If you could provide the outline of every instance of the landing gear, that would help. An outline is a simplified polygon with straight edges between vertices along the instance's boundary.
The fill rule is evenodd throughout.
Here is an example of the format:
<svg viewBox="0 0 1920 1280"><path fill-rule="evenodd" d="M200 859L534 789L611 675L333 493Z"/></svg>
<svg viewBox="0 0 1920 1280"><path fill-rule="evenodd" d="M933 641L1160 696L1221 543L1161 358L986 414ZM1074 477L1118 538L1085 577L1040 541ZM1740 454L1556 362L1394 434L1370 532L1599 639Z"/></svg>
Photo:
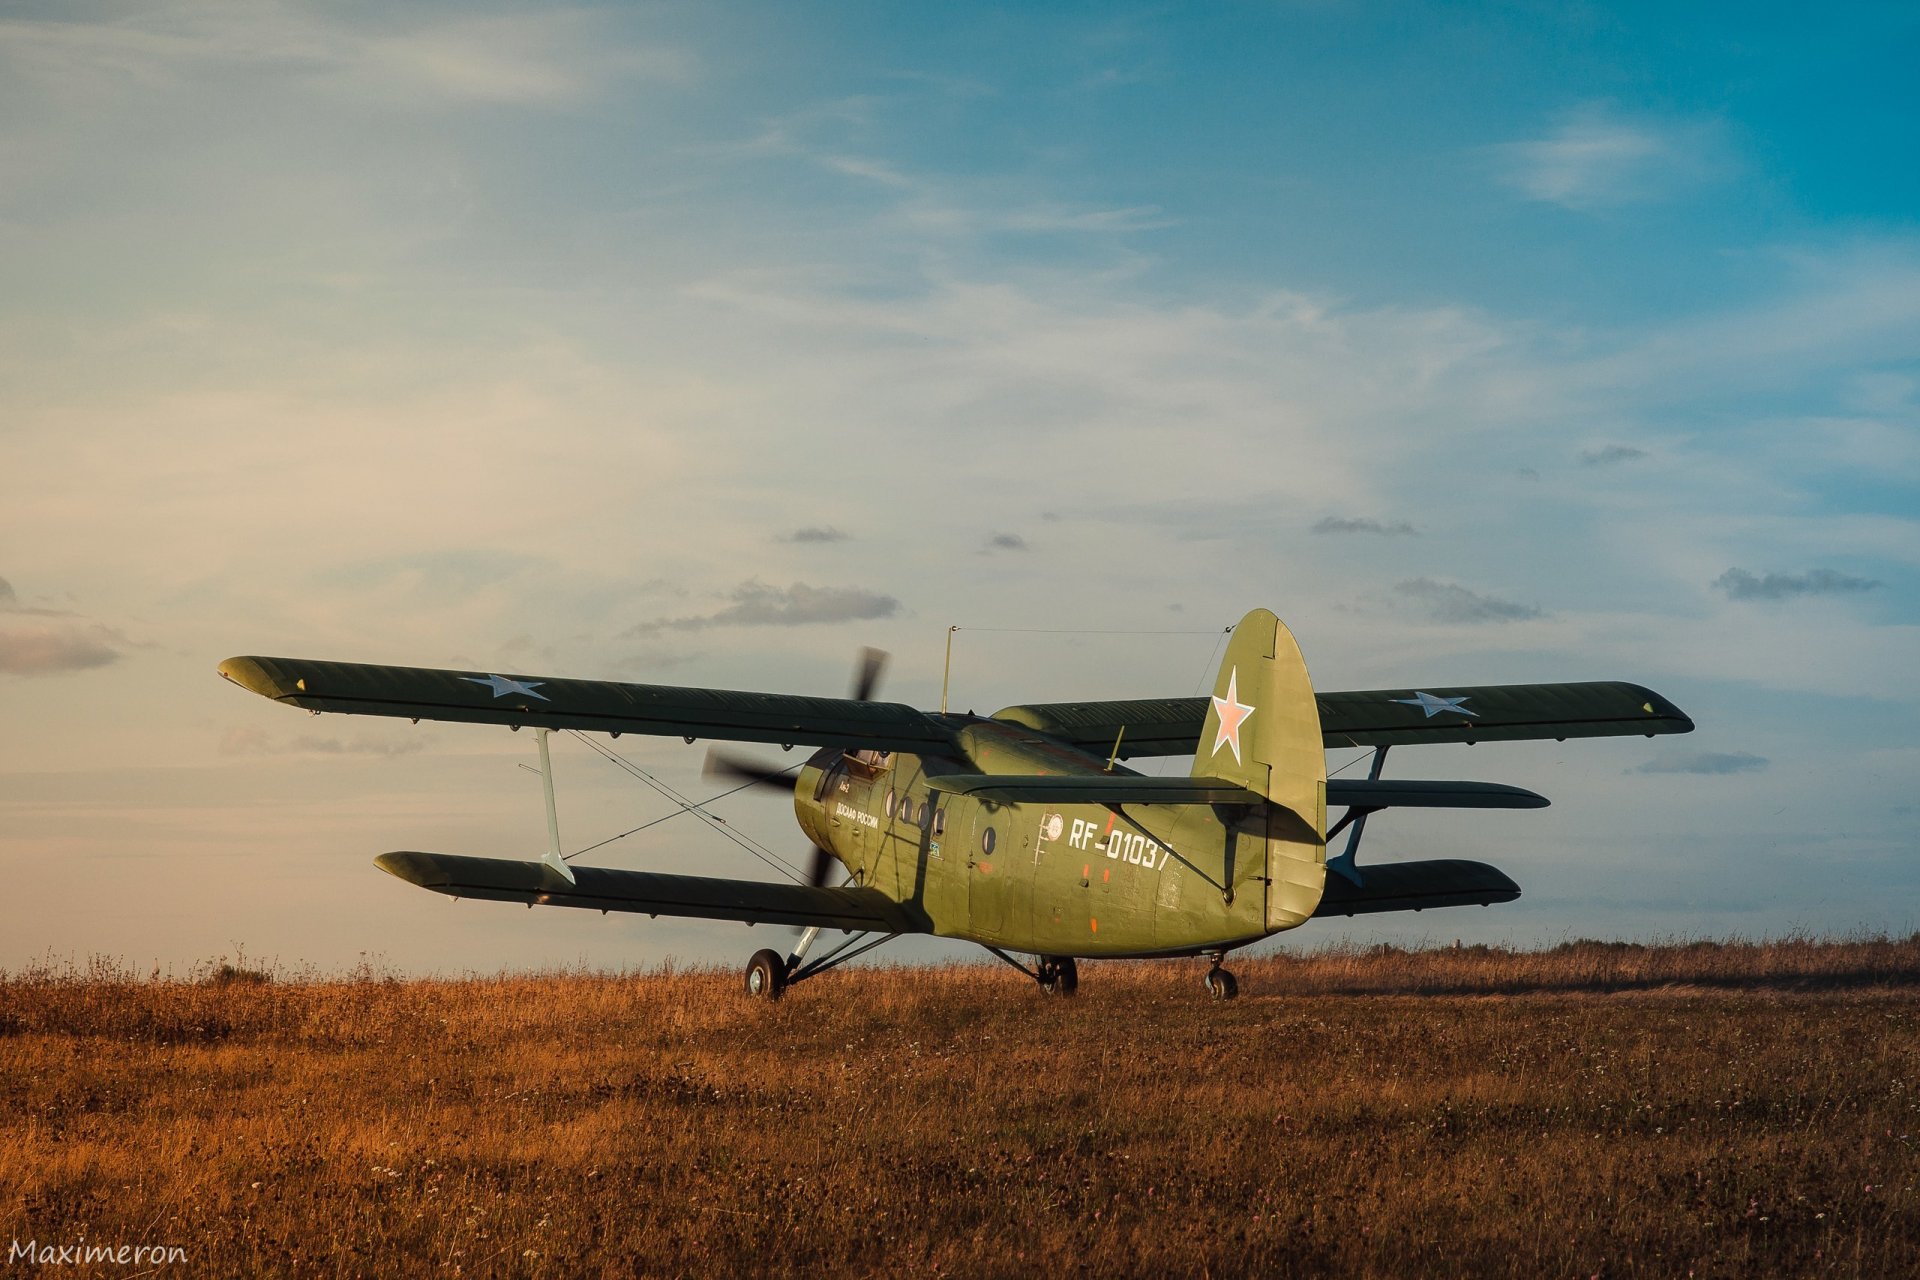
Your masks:
<svg viewBox="0 0 1920 1280"><path fill-rule="evenodd" d="M1062 997L1073 995L1077 989L1077 965L1072 957L1053 957L1041 956L1037 960L1036 976L1041 989L1048 994Z"/></svg>
<svg viewBox="0 0 1920 1280"><path fill-rule="evenodd" d="M1035 981L1046 994L1063 997L1072 995L1077 991L1078 980L1076 960L1071 957L1035 955L1033 967L1029 967L999 947L983 944L988 952Z"/></svg>
<svg viewBox="0 0 1920 1280"><path fill-rule="evenodd" d="M1210 997L1217 1001L1233 1000L1238 995L1237 981L1233 974L1216 964L1207 971L1204 981L1206 989Z"/></svg>
<svg viewBox="0 0 1920 1280"><path fill-rule="evenodd" d="M753 954L746 969L744 989L751 998L778 1000L788 988L866 953L900 935L889 933L849 932L847 937L818 957L807 959L807 952L822 930L811 926L803 933L791 956L783 957L776 951L764 949Z"/></svg>
<svg viewBox="0 0 1920 1280"><path fill-rule="evenodd" d="M751 957L745 973L745 990L751 996L771 1001L780 998L787 984L787 965L785 959L771 949L761 949Z"/></svg>

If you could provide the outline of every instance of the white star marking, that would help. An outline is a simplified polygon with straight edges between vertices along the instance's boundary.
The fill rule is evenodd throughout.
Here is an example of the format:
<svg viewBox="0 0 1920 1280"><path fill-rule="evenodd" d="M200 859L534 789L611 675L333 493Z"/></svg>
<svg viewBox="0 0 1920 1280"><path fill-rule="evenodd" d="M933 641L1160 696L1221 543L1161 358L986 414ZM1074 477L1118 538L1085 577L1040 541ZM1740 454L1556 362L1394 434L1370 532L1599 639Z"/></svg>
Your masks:
<svg viewBox="0 0 1920 1280"><path fill-rule="evenodd" d="M535 691L546 681L524 682L500 675L490 675L484 678L474 677L462 677L463 680L489 687L496 698L512 693L524 694L542 700L548 700L546 696Z"/></svg>
<svg viewBox="0 0 1920 1280"><path fill-rule="evenodd" d="M1428 720L1438 713L1450 711L1466 716L1478 717L1478 713L1460 705L1472 695L1464 695L1454 698L1445 698L1425 692L1417 692L1414 698L1389 700L1399 704L1420 707Z"/></svg>
<svg viewBox="0 0 1920 1280"><path fill-rule="evenodd" d="M1237 697L1237 667L1230 672L1229 686L1225 696L1215 696L1210 699L1218 717L1219 726L1211 754L1216 754L1223 745L1231 746L1237 763L1241 762L1240 730L1243 724L1255 711L1254 705L1240 703Z"/></svg>

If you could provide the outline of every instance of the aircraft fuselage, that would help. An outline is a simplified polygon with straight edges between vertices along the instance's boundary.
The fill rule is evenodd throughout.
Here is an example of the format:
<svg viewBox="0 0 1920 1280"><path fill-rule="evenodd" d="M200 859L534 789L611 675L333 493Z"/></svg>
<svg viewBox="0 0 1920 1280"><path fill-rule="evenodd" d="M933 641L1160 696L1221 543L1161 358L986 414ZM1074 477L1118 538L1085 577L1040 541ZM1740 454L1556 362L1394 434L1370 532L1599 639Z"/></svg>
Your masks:
<svg viewBox="0 0 1920 1280"><path fill-rule="evenodd" d="M1105 762L1015 725L979 720L958 735L964 759L822 750L803 767L795 787L796 814L808 836L846 865L856 881L923 912L932 933L1016 951L1067 956L1116 956L1192 953L1239 945L1302 922L1317 905L1324 876L1324 843L1274 842L1263 806L1002 803L935 790L928 778L955 772L1027 775L1109 775Z"/></svg>

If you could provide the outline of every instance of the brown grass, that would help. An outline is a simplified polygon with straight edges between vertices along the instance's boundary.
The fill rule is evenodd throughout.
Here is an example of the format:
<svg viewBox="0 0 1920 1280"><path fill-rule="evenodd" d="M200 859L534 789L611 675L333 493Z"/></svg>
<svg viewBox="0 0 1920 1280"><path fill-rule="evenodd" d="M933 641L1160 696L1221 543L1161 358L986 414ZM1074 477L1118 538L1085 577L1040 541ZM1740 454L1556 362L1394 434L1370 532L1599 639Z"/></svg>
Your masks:
<svg viewBox="0 0 1920 1280"><path fill-rule="evenodd" d="M1238 963L1244 997L1223 1007L1201 997L1197 962L1083 964L1081 996L1052 1002L1002 966L837 971L772 1006L749 1003L731 971L399 981L364 972L344 981L210 965L189 981L139 979L108 964L0 976L0 1251L12 1241L177 1244L188 1251L176 1274L355 1275L891 1274L1732 1276L1920 1274L1915 1145L1920 1136L1920 936L1912 939L1636 947L1582 942L1543 952L1350 950Z"/></svg>

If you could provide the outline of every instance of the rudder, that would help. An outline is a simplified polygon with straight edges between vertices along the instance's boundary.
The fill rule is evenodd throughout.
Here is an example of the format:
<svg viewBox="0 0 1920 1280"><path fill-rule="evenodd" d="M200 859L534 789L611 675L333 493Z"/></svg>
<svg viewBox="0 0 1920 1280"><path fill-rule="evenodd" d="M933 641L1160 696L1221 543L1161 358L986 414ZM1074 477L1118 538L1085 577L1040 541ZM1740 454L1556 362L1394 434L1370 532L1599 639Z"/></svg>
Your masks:
<svg viewBox="0 0 1920 1280"><path fill-rule="evenodd" d="M1317 703L1304 659L1289 629L1268 609L1255 609L1236 626L1216 676L1210 706L1195 757L1193 774L1231 780L1270 800L1264 828L1268 929L1288 928L1310 917L1318 904L1324 883L1326 788L1325 757Z"/></svg>

